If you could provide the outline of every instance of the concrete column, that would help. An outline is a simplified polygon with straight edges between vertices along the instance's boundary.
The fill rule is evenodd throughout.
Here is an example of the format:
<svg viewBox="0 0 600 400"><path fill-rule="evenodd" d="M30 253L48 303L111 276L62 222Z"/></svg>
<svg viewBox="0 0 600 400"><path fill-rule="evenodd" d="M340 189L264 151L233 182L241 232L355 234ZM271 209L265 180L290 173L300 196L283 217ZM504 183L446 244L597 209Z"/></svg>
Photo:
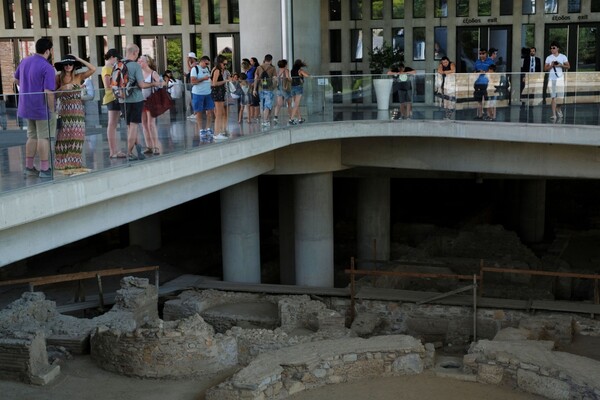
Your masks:
<svg viewBox="0 0 600 400"><path fill-rule="evenodd" d="M546 186L546 180L539 179L537 180L524 180L520 182L520 194L521 198L520 205L520 234L522 241L532 243L543 241L545 226L545 208Z"/></svg>
<svg viewBox="0 0 600 400"><path fill-rule="evenodd" d="M332 173L319 173L317 174L299 175L295 177L294 187L295 253L296 284L305 286L322 287L333 287L334 283L333 246L333 204Z"/></svg>
<svg viewBox="0 0 600 400"><path fill-rule="evenodd" d="M142 249L150 251L158 250L162 246L161 237L161 223L159 214L154 214L129 223L129 241L130 245L139 245Z"/></svg>
<svg viewBox="0 0 600 400"><path fill-rule="evenodd" d="M366 259L389 260L390 256L390 178L359 178L358 189L357 216L357 247L358 251L357 255L359 259ZM375 267L373 263L360 263L358 268L373 269Z"/></svg>
<svg viewBox="0 0 600 400"><path fill-rule="evenodd" d="M265 54L270 54L274 57L273 64L276 65L278 59L283 58L282 12L281 1L266 0L239 1L239 15L241 16L239 25L240 35L240 52L241 58L245 58L256 57L261 64ZM292 60L289 65L293 64Z"/></svg>
<svg viewBox="0 0 600 400"><path fill-rule="evenodd" d="M279 206L279 239L280 261L280 284L293 285L296 283L295 278L295 263L294 240L294 182L291 176L280 176L278 182Z"/></svg>
<svg viewBox="0 0 600 400"><path fill-rule="evenodd" d="M259 217L258 180L254 178L226 188L221 191L221 219L223 266L223 280L230 282L261 283L260 252Z"/></svg>

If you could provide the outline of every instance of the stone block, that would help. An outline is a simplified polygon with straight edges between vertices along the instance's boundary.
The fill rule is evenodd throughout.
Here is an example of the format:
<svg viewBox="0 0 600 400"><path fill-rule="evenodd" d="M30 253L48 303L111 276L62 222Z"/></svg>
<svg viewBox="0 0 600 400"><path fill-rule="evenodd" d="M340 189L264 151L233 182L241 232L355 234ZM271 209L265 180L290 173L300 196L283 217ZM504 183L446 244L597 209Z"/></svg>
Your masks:
<svg viewBox="0 0 600 400"><path fill-rule="evenodd" d="M517 372L517 383L519 388L530 393L537 394L549 399L556 400L566 400L570 399L570 387L566 382L553 378L539 375L531 371L520 369Z"/></svg>
<svg viewBox="0 0 600 400"><path fill-rule="evenodd" d="M499 365L479 364L477 374L477 378L479 382L490 384L500 384L502 381L504 373L504 369Z"/></svg>
<svg viewBox="0 0 600 400"><path fill-rule="evenodd" d="M423 372L424 366L423 362L421 358L418 354L407 354L399 357L393 362L392 367L393 372L411 375L416 374Z"/></svg>

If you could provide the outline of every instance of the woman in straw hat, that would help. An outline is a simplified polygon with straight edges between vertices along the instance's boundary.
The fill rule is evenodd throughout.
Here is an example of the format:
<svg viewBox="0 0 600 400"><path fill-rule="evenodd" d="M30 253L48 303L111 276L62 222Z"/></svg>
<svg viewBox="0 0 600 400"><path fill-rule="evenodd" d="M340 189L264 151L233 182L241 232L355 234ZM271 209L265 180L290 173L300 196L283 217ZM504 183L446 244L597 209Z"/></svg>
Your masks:
<svg viewBox="0 0 600 400"><path fill-rule="evenodd" d="M74 55L68 55L62 60L54 64L55 68L61 73L56 76L57 97L59 101L57 112L61 120L61 126L57 133L55 151L55 166L56 170L79 169L84 167L82 158L83 146L85 138L85 110L81 95L84 80L95 73L96 67L84 60ZM88 69L84 71L75 72L84 66Z"/></svg>

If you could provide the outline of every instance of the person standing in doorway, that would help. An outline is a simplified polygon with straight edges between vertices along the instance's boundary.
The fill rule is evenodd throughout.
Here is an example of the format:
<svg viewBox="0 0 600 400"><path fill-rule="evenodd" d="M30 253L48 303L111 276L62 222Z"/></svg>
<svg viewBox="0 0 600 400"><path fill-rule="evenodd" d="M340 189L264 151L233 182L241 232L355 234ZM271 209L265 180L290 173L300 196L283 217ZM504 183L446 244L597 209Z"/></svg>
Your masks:
<svg viewBox="0 0 600 400"><path fill-rule="evenodd" d="M549 73L549 82L551 98L552 115L551 120L555 121L563 117L563 113L561 108L561 104L557 102L557 98L564 99L564 74L570 67L567 57L559 51L560 49L557 42L553 41L550 47L551 54L546 58L544 70Z"/></svg>
<svg viewBox="0 0 600 400"><path fill-rule="evenodd" d="M521 72L523 73L521 82L520 91L522 93L526 85L528 73L537 73L541 72L542 65L540 58L536 56L536 48L532 46L529 50L528 55L525 56L522 61ZM532 97L531 93L529 93L528 98Z"/></svg>
<svg viewBox="0 0 600 400"><path fill-rule="evenodd" d="M38 176L42 178L52 178L52 171L49 164L50 142L50 137L54 135L51 122L55 117L55 106L54 91L56 87L56 73L50 61L53 54L53 44L48 38L40 38L35 45L36 53L22 60L14 74L14 78L20 89L19 101L17 113L18 117L27 120L27 141L25 147L25 176ZM34 159L37 153L40 161L40 168L39 172L34 166Z"/></svg>

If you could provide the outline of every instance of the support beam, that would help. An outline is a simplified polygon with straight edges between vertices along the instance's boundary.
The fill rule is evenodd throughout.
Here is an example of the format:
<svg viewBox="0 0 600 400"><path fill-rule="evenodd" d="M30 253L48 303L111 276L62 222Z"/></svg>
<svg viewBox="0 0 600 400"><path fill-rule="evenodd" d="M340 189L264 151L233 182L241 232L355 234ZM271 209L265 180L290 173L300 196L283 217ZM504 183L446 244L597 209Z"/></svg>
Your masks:
<svg viewBox="0 0 600 400"><path fill-rule="evenodd" d="M230 282L261 283L260 249L259 216L258 179L254 178L221 190L221 216L222 238L223 268L223 280Z"/></svg>
<svg viewBox="0 0 600 400"><path fill-rule="evenodd" d="M357 245L358 251L357 255L359 260L374 259L387 261L390 257L390 178L382 178L370 177L368 178L359 178L358 183L357 228ZM375 269L374 263L361 263L357 264L359 268L370 269Z"/></svg>
<svg viewBox="0 0 600 400"><path fill-rule="evenodd" d="M333 287L334 283L333 262L333 204L332 173L319 173L296 176L294 185L295 193L294 205L295 235L295 253L296 285L319 287Z"/></svg>

